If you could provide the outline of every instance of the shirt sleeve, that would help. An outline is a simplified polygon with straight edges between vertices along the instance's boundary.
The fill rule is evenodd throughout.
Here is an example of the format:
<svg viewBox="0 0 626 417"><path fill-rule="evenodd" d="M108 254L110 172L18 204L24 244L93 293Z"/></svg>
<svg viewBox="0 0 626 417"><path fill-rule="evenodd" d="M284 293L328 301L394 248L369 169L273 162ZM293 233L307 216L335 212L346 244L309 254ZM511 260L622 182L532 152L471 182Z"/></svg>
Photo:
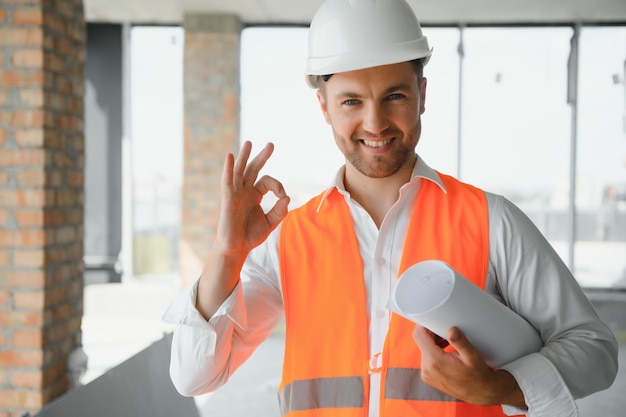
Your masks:
<svg viewBox="0 0 626 417"><path fill-rule="evenodd" d="M283 319L282 298L280 290L276 250L276 239L272 238L253 250L249 255L242 270L239 283L213 316L207 322L195 307L198 294L198 280L179 294L164 313L163 320L176 325L172 340L170 366L170 376L174 385L181 395L194 396L211 392L225 384L233 373L239 368Z"/></svg>
<svg viewBox="0 0 626 417"><path fill-rule="evenodd" d="M527 415L534 417L562 417L578 415L575 400L609 387L614 380L617 372L617 342L613 333L599 318L593 306L567 267L553 248L528 217L516 206L501 196L489 195L490 207L490 260L487 290L499 295L507 306L527 320L539 333L545 345L540 351L518 359L502 367L514 376L524 394L528 408ZM518 415L520 410L513 407L502 407L505 413Z"/></svg>

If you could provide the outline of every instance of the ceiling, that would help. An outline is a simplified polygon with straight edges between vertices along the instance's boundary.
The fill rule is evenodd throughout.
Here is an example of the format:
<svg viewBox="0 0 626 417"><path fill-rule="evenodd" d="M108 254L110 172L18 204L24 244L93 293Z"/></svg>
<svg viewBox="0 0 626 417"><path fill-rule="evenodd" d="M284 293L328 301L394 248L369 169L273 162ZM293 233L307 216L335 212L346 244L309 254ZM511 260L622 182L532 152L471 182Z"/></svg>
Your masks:
<svg viewBox="0 0 626 417"><path fill-rule="evenodd" d="M626 0L409 0L423 25L474 24L548 24L571 23L626 23ZM185 13L232 13L240 16L244 25L308 25L313 15L323 0L83 0L87 22L98 22L142 24L180 24Z"/></svg>

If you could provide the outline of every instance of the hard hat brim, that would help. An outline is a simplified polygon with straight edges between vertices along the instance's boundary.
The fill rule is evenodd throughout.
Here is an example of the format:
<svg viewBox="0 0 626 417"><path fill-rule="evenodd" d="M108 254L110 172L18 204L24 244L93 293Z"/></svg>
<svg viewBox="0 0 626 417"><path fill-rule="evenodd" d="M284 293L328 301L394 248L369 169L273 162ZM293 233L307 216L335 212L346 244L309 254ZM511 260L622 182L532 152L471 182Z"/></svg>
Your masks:
<svg viewBox="0 0 626 417"><path fill-rule="evenodd" d="M346 72L386 65L389 65L421 59L424 66L430 61L433 49L431 48L426 55L416 55L414 50L406 54L398 54L397 58L387 57L382 59L364 54L359 60L353 56L349 62L342 66L338 66L335 58L330 57L326 61L331 65L326 65L321 59L317 60L318 67L314 67L315 62L309 61L310 66L305 73L305 79L308 86L312 88L318 88L318 86L314 81L317 76L331 75L337 73Z"/></svg>

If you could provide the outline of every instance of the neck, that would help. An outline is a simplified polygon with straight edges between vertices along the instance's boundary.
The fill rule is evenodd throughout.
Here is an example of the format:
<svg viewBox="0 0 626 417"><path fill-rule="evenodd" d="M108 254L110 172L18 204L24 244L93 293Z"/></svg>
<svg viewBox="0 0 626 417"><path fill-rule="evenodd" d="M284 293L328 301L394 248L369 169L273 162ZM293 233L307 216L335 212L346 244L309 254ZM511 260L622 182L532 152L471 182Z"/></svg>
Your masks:
<svg viewBox="0 0 626 417"><path fill-rule="evenodd" d="M411 174L414 166L415 158L412 163L407 165L391 176L382 178L372 178L365 175L358 171L351 165L347 163L345 173L344 184L351 197L363 207L370 215L379 228L384 218L389 210L398 199L400 188L410 180Z"/></svg>

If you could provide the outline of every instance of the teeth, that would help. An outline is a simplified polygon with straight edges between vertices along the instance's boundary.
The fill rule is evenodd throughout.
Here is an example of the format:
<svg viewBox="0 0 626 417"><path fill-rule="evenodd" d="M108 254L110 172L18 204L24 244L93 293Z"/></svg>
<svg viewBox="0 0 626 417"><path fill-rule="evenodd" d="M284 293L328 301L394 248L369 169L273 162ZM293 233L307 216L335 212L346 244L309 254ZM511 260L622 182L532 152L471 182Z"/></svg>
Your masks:
<svg viewBox="0 0 626 417"><path fill-rule="evenodd" d="M376 148L384 146L392 141L391 140L390 138L389 140L383 141L373 141L363 140L363 143L368 146L371 147Z"/></svg>

